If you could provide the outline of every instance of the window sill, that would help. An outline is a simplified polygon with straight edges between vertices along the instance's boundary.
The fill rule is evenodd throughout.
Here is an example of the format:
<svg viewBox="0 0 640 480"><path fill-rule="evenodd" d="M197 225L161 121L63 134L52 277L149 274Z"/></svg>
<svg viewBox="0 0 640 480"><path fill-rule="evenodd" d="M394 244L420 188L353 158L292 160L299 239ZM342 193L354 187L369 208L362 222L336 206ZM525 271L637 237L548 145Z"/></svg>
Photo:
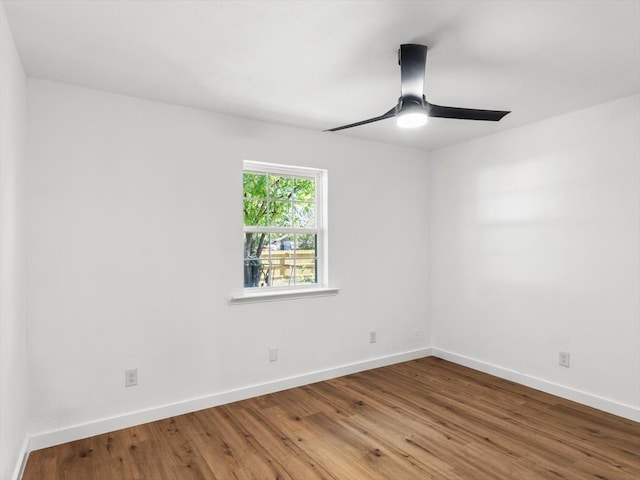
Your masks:
<svg viewBox="0 0 640 480"><path fill-rule="evenodd" d="M229 305L236 305L250 303L270 302L275 301L290 300L302 298L308 298L337 295L339 292L339 288L335 288L323 287L325 288L319 288L294 290L274 291L266 293L246 294L231 297L227 300Z"/></svg>

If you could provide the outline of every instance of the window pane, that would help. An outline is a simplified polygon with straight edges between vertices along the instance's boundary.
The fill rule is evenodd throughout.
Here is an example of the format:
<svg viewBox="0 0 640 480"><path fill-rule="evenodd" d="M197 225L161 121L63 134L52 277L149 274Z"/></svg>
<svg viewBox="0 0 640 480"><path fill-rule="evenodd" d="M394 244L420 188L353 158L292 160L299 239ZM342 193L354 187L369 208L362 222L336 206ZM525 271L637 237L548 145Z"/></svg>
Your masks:
<svg viewBox="0 0 640 480"><path fill-rule="evenodd" d="M316 257L317 243L317 234L299 234L295 236L295 244L294 248L302 252L309 251L313 252L312 256Z"/></svg>
<svg viewBox="0 0 640 480"><path fill-rule="evenodd" d="M275 235L272 242L273 246L272 251L284 250L288 251L294 249L293 235L287 234L282 234L278 235Z"/></svg>
<svg viewBox="0 0 640 480"><path fill-rule="evenodd" d="M290 249L282 249L284 250L274 251L271 254L272 263L271 276L273 286L282 286L293 285L293 280L292 276L295 252ZM285 246L286 242L291 243L287 239L281 244Z"/></svg>
<svg viewBox="0 0 640 480"><path fill-rule="evenodd" d="M267 191L266 187L267 183L267 176L263 174L249 172L245 172L243 176L243 180L244 198L255 198L264 199L267 195Z"/></svg>
<svg viewBox="0 0 640 480"><path fill-rule="evenodd" d="M308 202L315 202L315 179L311 178L296 177L294 180L294 194L293 196L294 200Z"/></svg>
<svg viewBox="0 0 640 480"><path fill-rule="evenodd" d="M244 246L244 284L245 288L249 288L267 286L269 281L270 247L271 235L263 232L245 233Z"/></svg>
<svg viewBox="0 0 640 480"><path fill-rule="evenodd" d="M292 220L292 206L290 200L286 200L282 201L273 201L269 202L269 226L278 227L287 227L291 226Z"/></svg>
<svg viewBox="0 0 640 480"><path fill-rule="evenodd" d="M271 240L270 234L262 232L245 232L244 237L244 258L259 258L266 255L270 249L268 247Z"/></svg>
<svg viewBox="0 0 640 480"><path fill-rule="evenodd" d="M246 288L258 288L268 286L285 286L303 283L317 283L317 253L316 246L317 238L316 234L292 235L279 235L262 232L245 233L244 284Z"/></svg>
<svg viewBox="0 0 640 480"><path fill-rule="evenodd" d="M313 258L306 258L300 259L295 268L295 273L294 280L295 284L302 284L317 283L317 276L316 267L317 261L315 257Z"/></svg>
<svg viewBox="0 0 640 480"><path fill-rule="evenodd" d="M249 288L260 287L263 282L263 272L264 268L263 266L264 262L259 259L244 259L244 287Z"/></svg>
<svg viewBox="0 0 640 480"><path fill-rule="evenodd" d="M289 176L285 176L269 175L268 180L269 186L268 195L271 200L290 200L293 193L293 178Z"/></svg>
<svg viewBox="0 0 640 480"><path fill-rule="evenodd" d="M295 227L316 227L315 216L315 204L307 202L297 202L292 205L293 219Z"/></svg>
<svg viewBox="0 0 640 480"><path fill-rule="evenodd" d="M295 264L292 273L293 279L293 283L297 284L304 283L317 283L317 235L313 234L295 235Z"/></svg>
<svg viewBox="0 0 640 480"><path fill-rule="evenodd" d="M266 200L247 200L245 199L243 203L243 208L244 226L268 226L268 213Z"/></svg>

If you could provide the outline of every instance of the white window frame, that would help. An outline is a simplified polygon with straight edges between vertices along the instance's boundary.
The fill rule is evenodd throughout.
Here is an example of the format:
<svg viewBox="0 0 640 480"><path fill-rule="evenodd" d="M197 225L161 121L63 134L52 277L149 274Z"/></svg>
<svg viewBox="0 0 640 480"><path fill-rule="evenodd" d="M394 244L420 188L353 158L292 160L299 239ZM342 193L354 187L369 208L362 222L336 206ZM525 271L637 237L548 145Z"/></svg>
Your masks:
<svg viewBox="0 0 640 480"><path fill-rule="evenodd" d="M317 239L316 252L317 257L316 270L317 283L281 286L251 287L244 288L241 294L233 296L228 300L230 304L289 299L304 297L334 295L338 293L339 289L328 287L328 240L327 217L327 197L328 171L323 169L245 160L243 160L243 172L264 173L288 176L314 178L315 182L315 199L314 203L316 223L316 227L298 227L244 226L243 220L243 236L249 232L315 234Z"/></svg>

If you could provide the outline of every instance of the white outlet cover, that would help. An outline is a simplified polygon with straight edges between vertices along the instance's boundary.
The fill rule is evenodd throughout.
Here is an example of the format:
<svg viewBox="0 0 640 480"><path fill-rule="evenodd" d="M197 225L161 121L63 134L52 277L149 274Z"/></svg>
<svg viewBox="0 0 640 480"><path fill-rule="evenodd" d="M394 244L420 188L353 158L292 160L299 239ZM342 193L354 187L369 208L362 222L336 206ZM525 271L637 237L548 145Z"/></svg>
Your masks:
<svg viewBox="0 0 640 480"><path fill-rule="evenodd" d="M138 382L138 373L137 369L134 369L130 370L125 370L125 387L137 386Z"/></svg>
<svg viewBox="0 0 640 480"><path fill-rule="evenodd" d="M559 355L559 365L568 368L570 367L570 353L566 352L560 352Z"/></svg>
<svg viewBox="0 0 640 480"><path fill-rule="evenodd" d="M269 360L272 362L277 361L278 357L278 351L277 347L270 347L269 350Z"/></svg>

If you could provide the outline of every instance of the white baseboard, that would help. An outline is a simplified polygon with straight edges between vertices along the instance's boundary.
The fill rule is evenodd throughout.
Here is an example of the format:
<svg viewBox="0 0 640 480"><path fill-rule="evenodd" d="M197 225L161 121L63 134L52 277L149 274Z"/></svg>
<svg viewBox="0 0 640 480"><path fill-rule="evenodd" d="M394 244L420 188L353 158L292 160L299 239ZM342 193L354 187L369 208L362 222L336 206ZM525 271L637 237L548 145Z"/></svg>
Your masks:
<svg viewBox="0 0 640 480"><path fill-rule="evenodd" d="M29 453L29 439L25 438L24 440L18 456L18 462L15 467L14 471L11 478L13 480L21 480L24 472L24 469L26 465Z"/></svg>
<svg viewBox="0 0 640 480"><path fill-rule="evenodd" d="M424 348L362 361L269 382L174 403L150 408L114 417L102 419L57 430L36 434L30 437L28 447L29 451L40 449L149 422L171 417L241 400L301 386L362 371L430 356L432 348Z"/></svg>
<svg viewBox="0 0 640 480"><path fill-rule="evenodd" d="M508 380L585 405L640 423L640 408L620 403L612 400L558 384L509 369L433 347L432 355L457 364L461 365Z"/></svg>
<svg viewBox="0 0 640 480"><path fill-rule="evenodd" d="M29 452L35 450L52 446L141 424L250 398L367 370L434 355L445 360L505 379L635 421L640 422L640 409L635 407L564 386L502 367L437 348L428 347L353 363L246 387L150 408L114 417L106 418L57 430L32 435L22 448L22 464L16 467L15 480L20 479Z"/></svg>

